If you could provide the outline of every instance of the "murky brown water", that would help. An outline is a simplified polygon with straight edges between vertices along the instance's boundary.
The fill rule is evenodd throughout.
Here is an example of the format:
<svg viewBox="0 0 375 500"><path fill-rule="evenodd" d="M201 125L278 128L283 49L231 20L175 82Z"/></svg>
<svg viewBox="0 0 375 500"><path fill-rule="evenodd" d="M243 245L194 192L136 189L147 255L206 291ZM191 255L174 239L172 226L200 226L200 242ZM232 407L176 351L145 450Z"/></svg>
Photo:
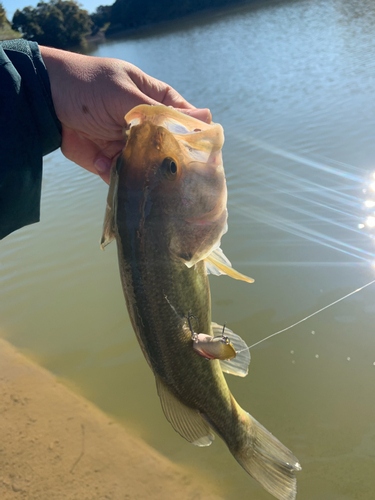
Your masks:
<svg viewBox="0 0 375 500"><path fill-rule="evenodd" d="M374 245L375 155L375 4L370 1L329 0L268 3L253 5L157 28L132 39L112 41L98 47L93 54L127 59L149 73L171 84L196 106L209 106L226 133L224 157L229 193L229 232L223 239L223 249L237 269L257 280L252 286L222 277L211 277L214 321L226 324L251 344L297 321L374 279L375 249ZM191 468L196 467L214 477L228 500L243 498L266 499L271 498L244 473L218 438L210 449L195 449L174 432L162 414L152 375L141 354L130 325L120 285L114 244L102 253L99 246L107 186L69 162L57 151L45 160L42 222L13 234L0 244L0 328L13 343L36 356L45 367L75 384L80 391L107 412L113 414L168 457ZM228 380L237 401L294 451L303 465L298 484L298 498L306 500L373 500L375 488L375 285L254 348L248 378Z"/></svg>

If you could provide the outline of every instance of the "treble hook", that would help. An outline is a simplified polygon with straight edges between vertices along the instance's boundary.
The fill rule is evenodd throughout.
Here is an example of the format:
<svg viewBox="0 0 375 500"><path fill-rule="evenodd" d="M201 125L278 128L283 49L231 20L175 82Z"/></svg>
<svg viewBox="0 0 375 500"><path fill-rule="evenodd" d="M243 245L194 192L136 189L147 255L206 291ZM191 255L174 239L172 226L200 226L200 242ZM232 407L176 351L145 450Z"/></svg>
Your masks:
<svg viewBox="0 0 375 500"><path fill-rule="evenodd" d="M195 316L190 312L189 312L186 318L188 322L190 331L191 331L191 335L193 340L195 340L197 336L197 333L195 333L192 327L191 322L191 318L194 318L196 321L199 329L199 321L197 317Z"/></svg>

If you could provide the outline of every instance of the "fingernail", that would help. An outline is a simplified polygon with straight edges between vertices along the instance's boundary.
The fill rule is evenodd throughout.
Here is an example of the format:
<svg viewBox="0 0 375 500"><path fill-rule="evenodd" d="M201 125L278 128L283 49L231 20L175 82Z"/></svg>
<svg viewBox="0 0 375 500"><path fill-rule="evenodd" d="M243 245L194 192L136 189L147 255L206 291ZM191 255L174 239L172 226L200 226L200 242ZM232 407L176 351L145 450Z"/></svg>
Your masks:
<svg viewBox="0 0 375 500"><path fill-rule="evenodd" d="M94 164L96 169L99 174L103 174L110 170L111 164L110 159L106 160L102 158L100 158L96 160Z"/></svg>
<svg viewBox="0 0 375 500"><path fill-rule="evenodd" d="M212 117L210 110L208 108L204 108L202 109L198 109L190 110L186 113L191 116L207 123L211 123Z"/></svg>

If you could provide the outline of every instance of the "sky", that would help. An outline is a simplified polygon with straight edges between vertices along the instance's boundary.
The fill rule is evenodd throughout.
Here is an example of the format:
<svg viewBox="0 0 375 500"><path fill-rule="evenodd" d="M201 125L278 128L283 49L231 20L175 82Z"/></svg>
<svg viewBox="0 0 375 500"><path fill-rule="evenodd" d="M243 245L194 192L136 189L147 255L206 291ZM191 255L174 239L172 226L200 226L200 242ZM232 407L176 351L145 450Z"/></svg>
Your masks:
<svg viewBox="0 0 375 500"><path fill-rule="evenodd" d="M14 13L17 9L21 10L27 6L36 7L40 0L0 0L0 3L2 3L4 8L5 8L8 20L11 21ZM90 13L94 12L99 5L109 5L114 3L114 0L81 0L77 3L79 3L82 8L88 10L89 14ZM43 0L48 2L50 0Z"/></svg>

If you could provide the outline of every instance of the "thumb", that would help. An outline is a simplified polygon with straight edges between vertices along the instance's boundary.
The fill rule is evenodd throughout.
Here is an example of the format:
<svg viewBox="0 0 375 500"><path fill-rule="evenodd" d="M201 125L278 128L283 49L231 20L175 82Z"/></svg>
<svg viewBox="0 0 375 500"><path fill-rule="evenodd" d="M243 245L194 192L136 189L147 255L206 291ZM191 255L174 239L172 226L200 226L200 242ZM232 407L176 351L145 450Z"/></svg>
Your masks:
<svg viewBox="0 0 375 500"><path fill-rule="evenodd" d="M96 170L96 173L108 184L109 184L110 178L110 171L112 166L113 160L112 158L108 158L101 150L97 155L94 161L94 165Z"/></svg>
<svg viewBox="0 0 375 500"><path fill-rule="evenodd" d="M100 146L91 140L77 133L73 130L68 128L63 128L63 137L61 149L62 153L70 160L89 171L100 176L106 183L109 183L110 171L112 163L114 157L120 153L124 145L121 141L115 141L101 145Z"/></svg>
<svg viewBox="0 0 375 500"><path fill-rule="evenodd" d="M210 110L206 108L202 109L179 109L177 110L187 115L197 119L206 123L210 124L212 120L212 116Z"/></svg>

